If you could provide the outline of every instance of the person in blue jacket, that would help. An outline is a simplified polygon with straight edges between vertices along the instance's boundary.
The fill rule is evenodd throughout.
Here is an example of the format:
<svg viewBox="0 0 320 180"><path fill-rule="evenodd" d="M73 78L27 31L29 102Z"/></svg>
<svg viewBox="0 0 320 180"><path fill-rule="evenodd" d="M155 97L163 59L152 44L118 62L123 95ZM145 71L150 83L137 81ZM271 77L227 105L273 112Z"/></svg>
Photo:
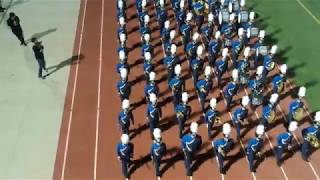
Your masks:
<svg viewBox="0 0 320 180"><path fill-rule="evenodd" d="M212 133L213 125L216 123L220 123L220 119L217 109L216 111L217 100L215 98L211 98L209 106L209 108L206 112L204 118L205 124L207 125L208 133L208 137L210 138L212 137Z"/></svg>
<svg viewBox="0 0 320 180"><path fill-rule="evenodd" d="M312 125L302 130L303 142L301 147L301 151L302 159L308 162L308 161L310 154L311 149L315 148L313 149L319 148L320 138L320 111L317 111L315 115L314 121Z"/></svg>
<svg viewBox="0 0 320 180"><path fill-rule="evenodd" d="M182 93L185 89L185 85L184 81L181 77L181 67L178 63L178 65L176 65L174 71L175 71L175 75L174 77L170 79L169 84L169 88L170 88L172 92L174 108L175 107L181 102L181 97Z"/></svg>
<svg viewBox="0 0 320 180"><path fill-rule="evenodd" d="M280 74L275 75L272 79L272 85L273 93L277 93L280 94L284 91L287 78L286 79L287 66L288 65L284 64L280 66Z"/></svg>
<svg viewBox="0 0 320 180"><path fill-rule="evenodd" d="M205 79L199 79L196 85L196 89L198 94L198 99L201 105L202 112L205 113L205 101L208 95L212 89L213 84L211 76L211 68L210 66L206 66L205 71Z"/></svg>
<svg viewBox="0 0 320 180"><path fill-rule="evenodd" d="M193 173L191 168L195 153L201 148L202 140L201 136L197 134L198 130L198 125L196 122L192 122L190 126L190 129L191 133L184 135L181 140L181 144L184 155L184 160L186 171L186 175L190 177L191 177Z"/></svg>
<svg viewBox="0 0 320 180"><path fill-rule="evenodd" d="M152 72L149 73L149 79L146 84L144 90L144 96L146 97L146 101L149 102L149 98L150 94L155 94L157 97L159 93L159 88L157 84L156 83L156 73L152 71Z"/></svg>
<svg viewBox="0 0 320 180"><path fill-rule="evenodd" d="M262 158L261 148L262 150L264 141L263 139L264 131L264 126L262 125L258 125L256 129L256 137L249 139L246 149L246 152L249 163L250 171L252 172L256 172L256 166L255 168L254 163L258 158Z"/></svg>
<svg viewBox="0 0 320 180"><path fill-rule="evenodd" d="M228 65L227 54L228 56L228 48L224 48L222 52L222 58L217 60L216 60L215 64L215 68L218 84L219 88L220 87L222 86L221 81L222 81L222 77L225 73L227 71Z"/></svg>
<svg viewBox="0 0 320 180"><path fill-rule="evenodd" d="M150 101L147 107L147 119L149 123L150 133L151 131L151 137L155 128L158 128L159 123L161 119L162 115L161 107L157 104L157 97L156 95L152 93L149 97L149 101Z"/></svg>
<svg viewBox="0 0 320 180"><path fill-rule="evenodd" d="M132 160L134 152L134 145L130 142L129 141L129 136L126 134L122 134L121 139L121 143L120 141L117 145L117 157L118 159L121 163L122 168L122 172L125 178L128 179L130 178L129 169L133 164Z"/></svg>
<svg viewBox="0 0 320 180"><path fill-rule="evenodd" d="M262 113L261 122L265 127L266 132L274 122L276 119L276 107L278 103L278 99L279 95L275 93L270 96L270 98L269 103L267 105L263 106Z"/></svg>
<svg viewBox="0 0 320 180"><path fill-rule="evenodd" d="M159 179L162 175L160 169L161 161L164 155L165 157L167 150L166 145L162 140L161 134L161 130L159 128L155 128L153 132L153 143L152 143L150 152L151 158L153 161L154 166L157 178Z"/></svg>
<svg viewBox="0 0 320 180"><path fill-rule="evenodd" d="M238 70L236 69L235 68L232 72L232 81L228 82L228 83L223 91L224 97L226 100L227 104L226 108L230 113L231 108L230 108L232 103L233 103L232 101L234 96L238 91L239 87L238 82Z"/></svg>
<svg viewBox="0 0 320 180"><path fill-rule="evenodd" d="M303 85L301 88L300 86L298 93L298 97L289 104L289 112L287 118L287 124L288 126L290 122L294 120L297 121L301 121L304 116L304 106L305 106L302 100L306 93L306 89Z"/></svg>
<svg viewBox="0 0 320 180"><path fill-rule="evenodd" d="M118 82L117 84L117 88L119 96L120 96L121 102L125 99L129 99L131 92L131 85L129 81L128 83L127 77L128 79L128 74L127 69L124 68L120 70L120 74L121 78Z"/></svg>
<svg viewBox="0 0 320 180"><path fill-rule="evenodd" d="M191 114L191 107L192 106L188 105L188 96L187 92L183 92L181 96L182 102L177 105L175 109L176 114L177 122L179 126L179 137L181 138L183 134L185 122L188 120Z"/></svg>
<svg viewBox="0 0 320 180"><path fill-rule="evenodd" d="M221 174L225 174L224 163L224 161L227 157L227 153L231 151L234 146L234 141L230 136L231 131L231 127L229 123L224 123L222 131L223 131L224 137L216 140L212 142L212 145L215 153L218 159L220 172Z"/></svg>
<svg viewBox="0 0 320 180"><path fill-rule="evenodd" d="M221 35L220 31L216 31L215 34L215 38L212 38L209 43L208 48L208 58L209 64L212 68L215 65L216 59L218 55L221 45L222 44L221 41L220 37Z"/></svg>
<svg viewBox="0 0 320 180"><path fill-rule="evenodd" d="M197 57L191 60L191 68L192 78L194 83L194 87L196 87L196 83L198 82L199 77L203 70L203 63L204 65L202 57L203 52L203 48L202 46L198 46L197 49Z"/></svg>
<svg viewBox="0 0 320 180"><path fill-rule="evenodd" d="M246 122L244 122L247 117L248 113L248 109L245 107L249 104L250 100L248 96L243 96L242 99L241 106L236 109L233 113L232 120L236 128L237 136L238 139L242 138L241 137L241 125L242 125Z"/></svg>
<svg viewBox="0 0 320 180"><path fill-rule="evenodd" d="M298 128L298 124L296 121L292 121L289 126L288 131L280 134L277 137L277 146L275 150L277 162L278 167L279 165L280 167L283 161L282 156L284 152L284 151L289 150L289 152L292 148L293 142L293 132Z"/></svg>

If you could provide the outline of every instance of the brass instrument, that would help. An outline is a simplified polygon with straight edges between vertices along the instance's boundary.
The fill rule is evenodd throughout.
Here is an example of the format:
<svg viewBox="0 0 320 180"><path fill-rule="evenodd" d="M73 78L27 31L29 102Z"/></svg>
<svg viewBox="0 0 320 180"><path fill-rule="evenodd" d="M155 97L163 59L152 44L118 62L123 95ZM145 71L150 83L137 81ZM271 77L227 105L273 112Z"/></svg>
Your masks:
<svg viewBox="0 0 320 180"><path fill-rule="evenodd" d="M177 117L179 118L183 118L184 116L185 115L181 112L177 112Z"/></svg>
<svg viewBox="0 0 320 180"><path fill-rule="evenodd" d="M275 119L276 115L276 114L274 110L272 110L269 115L268 120L267 120L269 124L271 124L275 122L276 118Z"/></svg>
<svg viewBox="0 0 320 180"><path fill-rule="evenodd" d="M306 138L306 139L310 144L311 146L315 148L319 148L320 147L320 143L318 137L317 139L316 135L312 134L308 134Z"/></svg>
<svg viewBox="0 0 320 180"><path fill-rule="evenodd" d="M214 122L217 123L221 123L221 117L217 116L216 115Z"/></svg>
<svg viewBox="0 0 320 180"><path fill-rule="evenodd" d="M285 83L281 82L278 87L278 94L280 94L284 89L284 84Z"/></svg>
<svg viewBox="0 0 320 180"><path fill-rule="evenodd" d="M297 109L295 113L294 111L293 118L293 119L297 121L301 121L302 120L304 116L304 112L303 107L302 109L301 107Z"/></svg>

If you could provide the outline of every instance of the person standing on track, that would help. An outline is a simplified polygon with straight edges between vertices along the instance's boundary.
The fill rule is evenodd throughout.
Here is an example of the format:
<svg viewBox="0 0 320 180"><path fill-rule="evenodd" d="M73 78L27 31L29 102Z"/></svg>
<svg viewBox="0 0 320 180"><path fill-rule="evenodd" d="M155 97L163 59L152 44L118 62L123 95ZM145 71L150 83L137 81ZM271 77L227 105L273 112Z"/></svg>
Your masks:
<svg viewBox="0 0 320 180"><path fill-rule="evenodd" d="M191 38L191 31L192 29L191 22L193 14L192 13L188 13L186 17L185 23L184 21L180 26L180 32L182 35L183 40L184 50L186 49L186 45L190 42Z"/></svg>
<svg viewBox="0 0 320 180"><path fill-rule="evenodd" d="M233 148L234 144L234 140L229 137L229 136L231 132L231 127L229 123L225 123L222 130L224 135L224 138L218 139L212 142L213 149L218 159L220 171L221 174L225 174L224 164L224 160L228 157L226 157L228 152Z"/></svg>
<svg viewBox="0 0 320 180"><path fill-rule="evenodd" d="M196 56L196 52L197 48L200 44L200 37L199 33L195 32L192 37L192 41L188 42L189 43L185 45L185 51L187 55L189 62L190 66L191 64L191 60L195 58Z"/></svg>
<svg viewBox="0 0 320 180"><path fill-rule="evenodd" d="M27 46L27 45L24 39L23 31L20 24L20 20L18 16L15 15L15 13L11 12L9 13L9 17L7 21L7 25L10 27L14 35L18 38L21 43L21 45Z"/></svg>
<svg viewBox="0 0 320 180"><path fill-rule="evenodd" d="M204 115L205 111L205 101L208 95L212 89L213 84L211 76L211 67L206 65L204 75L205 75L205 79L199 79L196 85L196 89L198 94L198 99L201 105L201 108Z"/></svg>
<svg viewBox="0 0 320 180"><path fill-rule="evenodd" d="M259 158L262 158L261 150L263 146L264 125L258 125L256 129L256 137L254 138L249 139L246 149L246 152L249 163L250 171L252 172L256 172L256 168L254 165L254 161L257 160L257 153Z"/></svg>
<svg viewBox="0 0 320 180"><path fill-rule="evenodd" d="M232 120L235 126L237 134L237 138L240 139L241 137L241 125L243 125L245 120L247 117L248 113L248 109L245 107L249 104L250 100L248 96L244 96L242 99L241 106L236 109L233 113Z"/></svg>
<svg viewBox="0 0 320 180"><path fill-rule="evenodd" d="M159 128L155 128L153 132L153 136L154 138L153 143L151 147L151 153L150 151L151 158L153 161L157 178L159 180L162 175L160 171L160 166L162 157L165 156L167 148L166 149L166 145L162 140L161 135L161 131Z"/></svg>
<svg viewBox="0 0 320 180"><path fill-rule="evenodd" d="M145 52L144 57L144 65L143 63L144 74L147 82L149 82L150 73L154 71L155 67L153 63L152 65L151 53L149 52Z"/></svg>
<svg viewBox="0 0 320 180"><path fill-rule="evenodd" d="M127 69L123 68L120 70L120 74L121 80L118 81L117 86L118 93L120 97L121 101L121 102L125 99L129 99L131 92L131 86L127 79L128 77L128 73Z"/></svg>
<svg viewBox="0 0 320 180"><path fill-rule="evenodd" d="M225 73L227 71L228 63L227 57L228 53L228 48L224 48L222 52L222 58L216 61L215 63L216 77L217 75L218 86L220 87L222 86L221 81L222 81L222 77Z"/></svg>
<svg viewBox="0 0 320 180"><path fill-rule="evenodd" d="M244 50L244 57L243 59L238 61L237 64L237 68L239 72L239 83L241 87L246 86L248 82L248 80L250 76L250 65L248 61L248 57L250 52L250 47L246 47Z"/></svg>
<svg viewBox="0 0 320 180"><path fill-rule="evenodd" d="M269 54L265 55L263 58L263 65L264 69L263 70L262 77L264 80L264 82L267 77L269 72L273 70L275 66L275 61L274 63L273 58L277 50L277 45L273 45L270 50Z"/></svg>
<svg viewBox="0 0 320 180"><path fill-rule="evenodd" d="M121 74L120 73L121 69L127 69L128 75L130 71L129 63L128 65L127 60L127 59L124 51L120 51L119 54L119 63L117 63L116 68L117 73Z"/></svg>
<svg viewBox="0 0 320 180"><path fill-rule="evenodd" d="M296 121L300 121L304 116L304 106L305 106L302 100L302 99L305 95L306 91L306 88L302 86L302 87L299 88L298 95L299 98L296 99L291 102L289 106L289 111L286 124L289 125L291 121L296 120Z"/></svg>
<svg viewBox="0 0 320 180"><path fill-rule="evenodd" d="M203 41L207 50L209 42L210 41L213 33L214 25L214 17L212 13L209 13L208 16L208 22L206 26L205 24L205 26L201 28L201 31L204 36Z"/></svg>
<svg viewBox="0 0 320 180"><path fill-rule="evenodd" d="M284 91L285 87L286 79L287 66L288 65L284 64L280 66L280 73L282 74L278 74L273 77L272 80L273 93L277 93L280 94Z"/></svg>
<svg viewBox="0 0 320 180"><path fill-rule="evenodd" d="M161 106L160 108L157 104L157 96L154 94L150 94L149 99L150 101L147 108L147 119L149 123L150 133L151 131L151 137L152 137L153 130L157 128L161 119L162 115Z"/></svg>
<svg viewBox="0 0 320 180"><path fill-rule="evenodd" d="M134 145L130 142L129 141L129 136L126 134L122 134L121 139L121 143L120 141L117 145L117 156L119 161L121 161L122 171L123 174L126 179L127 180L128 180L130 176L129 171L130 166L133 164L131 159L133 158L134 149Z"/></svg>
<svg viewBox="0 0 320 180"><path fill-rule="evenodd" d="M233 39L231 45L232 49L231 50L232 54L232 58L233 66L234 68L238 68L238 63L237 61L239 54L241 51L243 47L243 44L242 39L244 31L243 28L239 28L238 31L238 37L240 38L236 38L234 41Z"/></svg>
<svg viewBox="0 0 320 180"><path fill-rule="evenodd" d="M191 168L192 164L193 158L195 154L200 148L202 143L202 139L200 135L197 134L198 130L198 125L196 122L192 122L190 126L191 133L184 135L181 140L182 149L184 154L184 160L186 171L186 175L190 177L193 173Z"/></svg>
<svg viewBox="0 0 320 180"><path fill-rule="evenodd" d="M302 159L307 162L309 161L310 152L312 148L319 148L320 144L320 111L316 112L314 120L313 125L303 129L302 132L303 139L303 143L301 147L301 151Z"/></svg>
<svg viewBox="0 0 320 180"><path fill-rule="evenodd" d="M210 101L210 107L207 111L204 117L204 120L207 126L208 132L208 137L211 138L212 136L212 130L214 123L219 123L219 119L218 112L216 110L217 100L214 98L213 97Z"/></svg>
<svg viewBox="0 0 320 180"><path fill-rule="evenodd" d="M191 106L188 105L188 97L189 99L187 92L183 92L182 95L182 103L178 104L175 109L176 114L177 122L179 126L179 137L181 138L183 134L184 130L184 127L185 123L189 118L191 114Z"/></svg>
<svg viewBox="0 0 320 180"><path fill-rule="evenodd" d="M181 67L179 63L178 65L176 65L174 69L175 75L174 77L169 80L169 86L172 92L173 102L175 108L181 101L182 93L185 89L185 85L184 81L181 77Z"/></svg>
<svg viewBox="0 0 320 180"><path fill-rule="evenodd" d="M168 82L170 82L170 78L171 80L174 76L174 69L177 64L179 64L180 61L178 56L176 54L176 48L177 48L175 44L172 44L171 48L170 49L171 54L170 55L165 57L164 62L165 65L167 69L168 73Z"/></svg>
<svg viewBox="0 0 320 180"><path fill-rule="evenodd" d="M192 78L194 83L194 87L196 87L196 82L197 84L200 75L203 70L203 67L204 63L202 57L203 52L203 48L201 45L197 47L197 57L191 60L191 66Z"/></svg>
<svg viewBox="0 0 320 180"><path fill-rule="evenodd" d="M128 99L124 99L122 102L122 111L119 113L118 120L120 126L123 134L129 134L130 121L133 125L134 123L134 117L132 113L129 109L130 107L130 103Z"/></svg>
<svg viewBox="0 0 320 180"><path fill-rule="evenodd" d="M212 38L209 43L208 48L208 57L209 65L212 67L214 67L216 60L218 54L221 46L221 42L220 35L221 35L220 31L216 31L215 34L215 38Z"/></svg>
<svg viewBox="0 0 320 180"><path fill-rule="evenodd" d="M46 64L43 52L44 48L44 46L43 46L41 41L39 41L35 38L32 38L31 40L34 44L33 48L32 48L36 59L38 63L39 68L38 73L38 77L44 79L45 79L46 76L43 76L42 70L43 71L44 69L47 73L48 71L46 67Z"/></svg>
<svg viewBox="0 0 320 180"><path fill-rule="evenodd" d="M289 126L288 131L280 134L277 137L277 146L275 150L276 153L277 163L278 166L281 166L282 162L283 162L282 155L285 150L289 150L290 151L292 150L293 138L293 132L298 128L298 124L296 121L292 121Z"/></svg>
<svg viewBox="0 0 320 180"><path fill-rule="evenodd" d="M267 105L263 106L262 112L261 123L262 124L264 125L266 132L270 127L271 123L273 123L276 119L276 108L278 101L279 94L272 94L270 97L269 103Z"/></svg>
<svg viewBox="0 0 320 180"><path fill-rule="evenodd" d="M229 82L226 86L226 87L223 92L224 96L225 100L226 98L227 105L226 107L229 112L230 112L231 109L230 109L232 102L233 104L232 100L234 95L238 92L239 86L237 82L238 80L238 70L236 69L235 68L232 72L232 81Z"/></svg>

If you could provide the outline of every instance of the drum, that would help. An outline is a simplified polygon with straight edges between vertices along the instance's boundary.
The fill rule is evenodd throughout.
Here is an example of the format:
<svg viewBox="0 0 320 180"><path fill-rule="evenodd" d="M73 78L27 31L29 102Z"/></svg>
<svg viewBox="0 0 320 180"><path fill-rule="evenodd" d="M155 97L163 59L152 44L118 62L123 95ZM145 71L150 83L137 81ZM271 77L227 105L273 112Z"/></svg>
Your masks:
<svg viewBox="0 0 320 180"><path fill-rule="evenodd" d="M252 105L257 106L262 104L263 100L263 96L262 92L254 91L253 90L252 97Z"/></svg>
<svg viewBox="0 0 320 180"><path fill-rule="evenodd" d="M229 21L229 15L230 17L228 10L227 9L223 9L221 12L222 16L222 22L228 23Z"/></svg>
<svg viewBox="0 0 320 180"><path fill-rule="evenodd" d="M266 46L260 46L258 52L263 56L267 55L268 53L268 47Z"/></svg>
<svg viewBox="0 0 320 180"><path fill-rule="evenodd" d="M259 31L259 29L257 28L251 28L250 31L250 37L258 37Z"/></svg>
<svg viewBox="0 0 320 180"><path fill-rule="evenodd" d="M246 11L242 11L238 14L240 14L240 23L243 23L248 22L249 16L248 12Z"/></svg>
<svg viewBox="0 0 320 180"><path fill-rule="evenodd" d="M304 116L304 112L303 107L302 109L301 107L297 109L295 113L294 111L293 118L293 119L297 121L301 121L302 120Z"/></svg>

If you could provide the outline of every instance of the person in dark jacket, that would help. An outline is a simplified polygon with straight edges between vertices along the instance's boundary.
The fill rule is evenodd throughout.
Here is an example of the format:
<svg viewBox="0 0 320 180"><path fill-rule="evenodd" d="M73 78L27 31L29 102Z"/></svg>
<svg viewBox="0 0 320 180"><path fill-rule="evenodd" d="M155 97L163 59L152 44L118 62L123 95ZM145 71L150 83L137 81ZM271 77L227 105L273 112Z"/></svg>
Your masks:
<svg viewBox="0 0 320 180"><path fill-rule="evenodd" d="M16 13L10 12L9 15L9 17L7 21L7 24L11 29L14 35L16 35L16 37L20 40L21 44L22 45L26 46L27 45L24 39L23 32L22 27L21 29L20 21L19 17L14 14Z"/></svg>
<svg viewBox="0 0 320 180"><path fill-rule="evenodd" d="M45 61L43 52L44 48L41 41L39 41L35 38L32 38L31 40L34 44L33 48L32 48L34 52L34 54L39 66L38 77L44 79L46 78L44 77L47 77L42 75L42 71L44 70L48 72L47 68L46 67L46 63Z"/></svg>

